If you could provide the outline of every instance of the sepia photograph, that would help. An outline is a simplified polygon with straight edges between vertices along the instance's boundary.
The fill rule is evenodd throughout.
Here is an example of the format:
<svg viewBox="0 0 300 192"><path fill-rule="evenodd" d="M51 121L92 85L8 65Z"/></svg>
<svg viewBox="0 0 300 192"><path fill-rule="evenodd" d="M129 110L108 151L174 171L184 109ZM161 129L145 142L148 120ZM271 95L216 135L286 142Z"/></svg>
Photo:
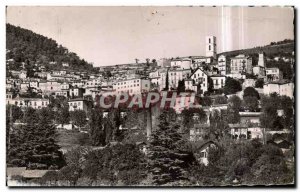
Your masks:
<svg viewBox="0 0 300 192"><path fill-rule="evenodd" d="M291 6L7 6L5 18L6 106L6 186L11 187L171 187L275 187L295 187L296 183L295 86L296 73L295 8Z"/></svg>

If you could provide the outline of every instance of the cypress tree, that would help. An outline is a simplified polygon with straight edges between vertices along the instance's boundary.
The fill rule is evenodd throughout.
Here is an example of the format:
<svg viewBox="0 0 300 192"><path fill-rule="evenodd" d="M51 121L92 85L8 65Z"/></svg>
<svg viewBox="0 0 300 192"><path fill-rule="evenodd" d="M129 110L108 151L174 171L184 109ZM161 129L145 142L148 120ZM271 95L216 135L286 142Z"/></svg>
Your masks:
<svg viewBox="0 0 300 192"><path fill-rule="evenodd" d="M187 180L187 172L184 170L187 166L187 162L184 162L188 155L182 148L184 142L181 136L178 132L180 126L176 124L171 124L168 122L167 113L163 112L159 118L160 122L158 126L158 129L154 131L150 138L149 144L148 161L148 171L152 174L153 180L153 184L161 185L173 182L178 182L182 181Z"/></svg>

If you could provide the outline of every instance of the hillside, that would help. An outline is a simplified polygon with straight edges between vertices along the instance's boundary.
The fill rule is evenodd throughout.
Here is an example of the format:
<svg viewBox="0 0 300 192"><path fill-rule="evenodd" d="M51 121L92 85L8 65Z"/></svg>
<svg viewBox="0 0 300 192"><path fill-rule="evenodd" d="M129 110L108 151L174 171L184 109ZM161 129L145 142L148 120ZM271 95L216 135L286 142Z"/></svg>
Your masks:
<svg viewBox="0 0 300 192"><path fill-rule="evenodd" d="M29 30L9 24L6 24L6 47L7 51L6 55L7 59L14 59L15 62L13 68L19 69L21 65L21 62L25 62L27 67L25 68L29 68L35 64L43 64L49 69L61 69L63 62L69 63L71 69L87 71L92 71L94 67L83 59L79 58L75 53L67 51L68 49L60 45L58 45L56 41L50 38L35 33ZM55 62L58 64L50 65L49 66L49 62Z"/></svg>
<svg viewBox="0 0 300 192"><path fill-rule="evenodd" d="M256 55L260 52L263 51L266 55L268 57L272 59L273 58L278 56L287 57L292 57L292 53L295 49L295 47L294 40L287 40L287 39L282 41L276 42L271 42L271 44L270 45L254 47L254 48L245 49L230 51L217 54L220 55L222 54L226 56L235 56L239 54Z"/></svg>
<svg viewBox="0 0 300 192"><path fill-rule="evenodd" d="M253 66L257 65L258 61L258 54L262 51L264 52L266 57L267 57L266 67L278 67L283 73L283 78L292 80L294 72L292 67L291 62L286 62L282 60L276 60L273 58L278 57L282 58L284 57L289 59L293 58L294 59L293 53L295 50L295 45L294 40L289 40L285 40L276 42L271 42L270 45L256 47L247 49L237 50L220 53L217 55L225 55L227 58L229 63L230 58L236 56L240 54L243 54L251 56L253 61Z"/></svg>

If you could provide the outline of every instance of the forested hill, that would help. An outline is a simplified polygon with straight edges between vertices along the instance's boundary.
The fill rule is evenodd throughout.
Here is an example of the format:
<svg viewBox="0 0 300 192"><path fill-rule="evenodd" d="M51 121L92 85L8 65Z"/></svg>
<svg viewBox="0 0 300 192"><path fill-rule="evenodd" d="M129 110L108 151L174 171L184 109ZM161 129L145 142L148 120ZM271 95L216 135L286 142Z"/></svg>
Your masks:
<svg viewBox="0 0 300 192"><path fill-rule="evenodd" d="M266 55L268 57L272 59L275 57L292 57L292 53L295 49L295 47L294 40L286 39L285 40L276 42L272 42L268 45L255 47L253 48L237 50L220 53L218 55L224 54L223 55L231 57L231 56L235 56L239 54L244 54L254 56L258 54L259 52L263 51Z"/></svg>
<svg viewBox="0 0 300 192"><path fill-rule="evenodd" d="M37 34L32 31L15 26L10 24L6 24L6 47L7 51L6 55L7 59L15 59L15 68L18 69L21 63L25 61L26 65L43 64L49 69L57 69L61 68L63 62L69 63L71 69L86 71L93 71L93 65L80 58L75 53L67 51L68 49L60 45L58 45L56 41L50 38ZM48 64L51 62L55 62L58 63L53 65Z"/></svg>

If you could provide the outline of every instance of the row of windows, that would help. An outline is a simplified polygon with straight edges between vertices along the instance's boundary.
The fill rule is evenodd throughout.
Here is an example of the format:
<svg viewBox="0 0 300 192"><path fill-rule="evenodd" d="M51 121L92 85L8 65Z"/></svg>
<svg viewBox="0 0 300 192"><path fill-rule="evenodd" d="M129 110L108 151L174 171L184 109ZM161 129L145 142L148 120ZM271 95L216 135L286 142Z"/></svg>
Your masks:
<svg viewBox="0 0 300 192"><path fill-rule="evenodd" d="M197 74L194 74L194 78L196 78L197 76ZM200 78L200 74L198 72L198 78L199 76ZM204 77L204 73L202 73L202 77Z"/></svg>
<svg viewBox="0 0 300 192"><path fill-rule="evenodd" d="M125 86L126 82L127 81L123 82L120 82L116 84L119 85L123 85L124 84ZM134 80L134 83L139 83L139 80Z"/></svg>
<svg viewBox="0 0 300 192"><path fill-rule="evenodd" d="M78 103L73 102L75 103L70 103L70 106L80 106L81 104L81 102L76 102Z"/></svg>
<svg viewBox="0 0 300 192"><path fill-rule="evenodd" d="M32 105L37 106L37 102L35 101L36 102L31 102L30 100L29 105L32 106ZM42 100L42 106L47 105L48 105L48 102L43 102ZM15 105L18 105L18 101L15 101ZM20 105L23 105L23 102L20 102Z"/></svg>
<svg viewBox="0 0 300 192"><path fill-rule="evenodd" d="M126 86L127 85L123 86L118 86L117 89L127 88L132 87L137 87L141 85L139 84L132 84L134 85L130 85ZM145 87L147 85L146 83Z"/></svg>

